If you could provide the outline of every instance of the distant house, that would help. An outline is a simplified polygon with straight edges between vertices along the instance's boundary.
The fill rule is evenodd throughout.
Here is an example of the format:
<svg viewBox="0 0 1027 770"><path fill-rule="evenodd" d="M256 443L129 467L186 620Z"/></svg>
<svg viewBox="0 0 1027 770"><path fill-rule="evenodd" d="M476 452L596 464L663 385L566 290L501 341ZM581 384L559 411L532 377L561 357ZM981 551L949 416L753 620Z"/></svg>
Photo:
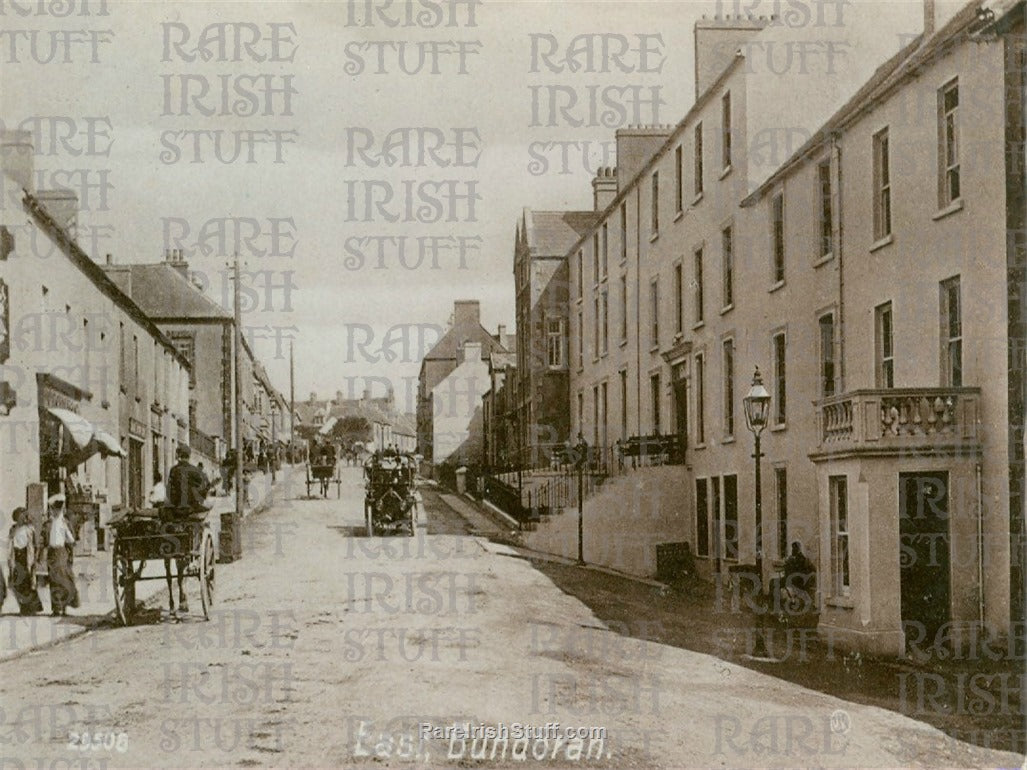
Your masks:
<svg viewBox="0 0 1027 770"><path fill-rule="evenodd" d="M427 464L435 462L434 442L435 436L434 420L441 407L433 402L433 396L436 386L452 373L462 361L461 347L467 343L478 343L478 354L484 363L493 352L506 352L512 348L513 342L501 326L498 335L493 336L480 323L480 303L476 300L462 300L454 303L453 321L449 329L422 360L418 383L417 422L417 448Z"/></svg>
<svg viewBox="0 0 1027 770"><path fill-rule="evenodd" d="M476 342L465 342L458 350L458 362L456 367L433 388L431 396L434 408L432 445L434 451L432 461L434 465L480 465L482 461L483 437L482 396L489 387L489 365L481 357L481 344Z"/></svg>

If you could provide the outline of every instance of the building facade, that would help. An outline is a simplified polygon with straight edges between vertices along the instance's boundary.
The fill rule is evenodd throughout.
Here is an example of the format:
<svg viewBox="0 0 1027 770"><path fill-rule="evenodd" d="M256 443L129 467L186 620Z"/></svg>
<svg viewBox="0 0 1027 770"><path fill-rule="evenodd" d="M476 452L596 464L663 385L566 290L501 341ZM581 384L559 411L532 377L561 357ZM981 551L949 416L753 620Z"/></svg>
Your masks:
<svg viewBox="0 0 1027 770"><path fill-rule="evenodd" d="M618 132L617 192L605 206L597 197L597 222L567 252L570 277L571 430L610 456L614 442L673 434L680 450L677 470L645 469L674 507L649 528L688 542L707 576L761 557L766 579L794 541L817 565L820 623L841 645L899 654L910 639L980 624L1003 633L1022 612L1015 604L1022 589L1023 325L1018 303L1000 298L1023 296L1023 93L1022 4L974 4L927 3L899 50L869 49L845 72L823 70L772 82L744 53L781 36L781 28L723 19L741 50L719 73L697 72L705 88L677 126ZM753 437L747 427L742 403L758 366L771 397L769 426L762 434L762 521L756 522ZM797 114L788 125L801 140L784 152L772 133L780 103L800 104L812 92L809 115ZM849 33L880 28L879 5L872 20L851 9ZM601 535L613 541L640 524L624 516ZM709 23L696 28L697 63L720 61L700 54Z"/></svg>

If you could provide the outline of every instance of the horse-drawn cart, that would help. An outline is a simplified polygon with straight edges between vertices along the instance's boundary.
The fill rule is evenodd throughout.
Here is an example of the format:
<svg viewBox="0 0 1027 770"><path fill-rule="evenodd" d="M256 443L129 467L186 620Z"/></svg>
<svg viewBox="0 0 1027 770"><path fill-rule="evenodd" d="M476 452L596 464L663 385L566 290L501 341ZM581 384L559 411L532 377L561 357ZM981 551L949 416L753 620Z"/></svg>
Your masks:
<svg viewBox="0 0 1027 770"><path fill-rule="evenodd" d="M127 512L107 523L113 533L112 554L112 577L117 617L122 624L129 625L137 611L135 586L137 582L148 580L167 580L171 607L174 612L171 570L171 560L177 563L180 600L184 599L183 582L185 577L196 578L199 583L201 605L204 617L209 619L214 591L216 554L210 525L206 513L179 517L162 517L157 509L144 509ZM152 560L164 560L164 574L145 575L146 564Z"/></svg>
<svg viewBox="0 0 1027 770"><path fill-rule="evenodd" d="M341 479L337 472L337 468L335 464L308 464L306 480L307 497L311 497L311 488L317 486L322 497L327 497L330 484L336 484L337 498L341 498Z"/></svg>
<svg viewBox="0 0 1027 770"><path fill-rule="evenodd" d="M413 455L394 453L373 455L364 463L365 485L365 519L368 536L391 534L401 534L414 535L423 505L420 494L416 490L415 481L417 464Z"/></svg>

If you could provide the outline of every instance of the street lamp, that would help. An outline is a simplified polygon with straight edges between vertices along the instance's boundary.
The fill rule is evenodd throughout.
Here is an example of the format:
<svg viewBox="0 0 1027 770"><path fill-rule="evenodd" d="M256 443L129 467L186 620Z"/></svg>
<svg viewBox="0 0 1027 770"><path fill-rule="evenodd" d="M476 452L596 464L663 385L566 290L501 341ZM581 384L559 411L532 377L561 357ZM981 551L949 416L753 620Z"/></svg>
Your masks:
<svg viewBox="0 0 1027 770"><path fill-rule="evenodd" d="M589 448L580 431L578 434L578 441L575 447L575 461L577 466L578 486L578 565L584 565L585 561L583 555L583 472Z"/></svg>
<svg viewBox="0 0 1027 770"><path fill-rule="evenodd" d="M755 441L755 450L753 455L755 463L755 547L757 568L762 584L762 514L760 461L762 457L760 441L762 432L767 425L771 396L764 386L761 375L757 366L754 373L751 390L743 400L745 416L748 429L753 433Z"/></svg>
<svg viewBox="0 0 1027 770"><path fill-rule="evenodd" d="M757 366L754 373L751 389L743 401L745 415L747 426L754 436L755 444L753 457L755 465L755 546L757 582L760 605L765 605L766 596L763 587L762 512L761 477L760 461L763 455L761 451L760 440L761 434L767 424L771 397L763 384L761 375ZM766 644L764 637L766 631L765 622L765 606L761 606L759 614L760 632L755 641L754 653L756 657L767 657Z"/></svg>

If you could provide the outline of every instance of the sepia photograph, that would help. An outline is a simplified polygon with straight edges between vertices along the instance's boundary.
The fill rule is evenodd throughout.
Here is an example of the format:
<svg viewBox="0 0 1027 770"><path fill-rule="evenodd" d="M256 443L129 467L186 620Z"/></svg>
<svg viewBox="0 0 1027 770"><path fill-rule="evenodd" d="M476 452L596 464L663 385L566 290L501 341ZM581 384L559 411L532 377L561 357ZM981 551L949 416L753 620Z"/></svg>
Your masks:
<svg viewBox="0 0 1027 770"><path fill-rule="evenodd" d="M0 0L0 519L0 770L126 770L214 768L575 768L701 770L1027 768L1027 0Z"/></svg>

